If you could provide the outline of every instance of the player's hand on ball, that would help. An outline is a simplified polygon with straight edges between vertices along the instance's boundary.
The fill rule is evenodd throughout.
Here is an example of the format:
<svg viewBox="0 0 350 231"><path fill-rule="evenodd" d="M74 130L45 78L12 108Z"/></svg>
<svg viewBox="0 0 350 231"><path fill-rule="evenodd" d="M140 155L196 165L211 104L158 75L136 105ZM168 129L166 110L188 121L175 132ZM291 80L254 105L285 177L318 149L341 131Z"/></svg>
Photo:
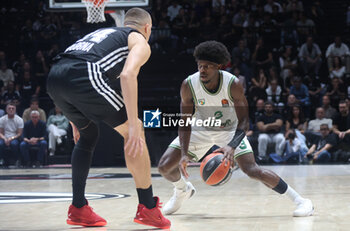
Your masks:
<svg viewBox="0 0 350 231"><path fill-rule="evenodd" d="M234 153L235 149L230 146L227 145L221 148L216 149L214 152L219 152L224 154L224 159L223 157L222 161L225 162L225 166L229 163L233 169L234 165Z"/></svg>
<svg viewBox="0 0 350 231"><path fill-rule="evenodd" d="M187 166L190 161L190 159L187 155L183 155L179 163L180 170L182 174L186 179L187 177L188 179L189 175L187 171Z"/></svg>

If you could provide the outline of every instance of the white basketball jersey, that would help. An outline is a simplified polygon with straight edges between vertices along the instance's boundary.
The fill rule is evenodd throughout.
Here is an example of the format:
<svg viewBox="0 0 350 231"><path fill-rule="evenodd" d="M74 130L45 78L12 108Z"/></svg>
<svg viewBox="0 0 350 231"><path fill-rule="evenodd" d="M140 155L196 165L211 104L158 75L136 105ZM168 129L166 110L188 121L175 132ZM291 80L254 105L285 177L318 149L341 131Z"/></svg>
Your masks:
<svg viewBox="0 0 350 231"><path fill-rule="evenodd" d="M231 85L236 78L236 77L228 72L224 71L219 71L219 85L218 90L214 93L209 92L205 87L201 81L199 71L187 78L188 83L191 89L195 106L195 112L193 116L197 119L202 119L204 120L210 117L221 120L221 127L212 127L204 129L192 128L192 132L197 132L202 133L203 136L210 136L212 140L224 142L229 142L233 137L235 133L238 123L236 112L234 108L234 103L230 93Z"/></svg>

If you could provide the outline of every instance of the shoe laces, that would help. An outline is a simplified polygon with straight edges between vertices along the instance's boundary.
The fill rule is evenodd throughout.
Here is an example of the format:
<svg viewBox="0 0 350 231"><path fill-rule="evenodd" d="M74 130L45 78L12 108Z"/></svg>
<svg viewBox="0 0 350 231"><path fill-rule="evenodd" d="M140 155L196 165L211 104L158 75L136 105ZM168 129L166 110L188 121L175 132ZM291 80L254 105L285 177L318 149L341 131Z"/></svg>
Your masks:
<svg viewBox="0 0 350 231"><path fill-rule="evenodd" d="M89 216L93 214L94 214L93 208L88 205L87 204L87 208L89 212Z"/></svg>
<svg viewBox="0 0 350 231"><path fill-rule="evenodd" d="M158 209L162 208L163 203L162 202L158 202L157 204L156 202L156 208L160 208Z"/></svg>

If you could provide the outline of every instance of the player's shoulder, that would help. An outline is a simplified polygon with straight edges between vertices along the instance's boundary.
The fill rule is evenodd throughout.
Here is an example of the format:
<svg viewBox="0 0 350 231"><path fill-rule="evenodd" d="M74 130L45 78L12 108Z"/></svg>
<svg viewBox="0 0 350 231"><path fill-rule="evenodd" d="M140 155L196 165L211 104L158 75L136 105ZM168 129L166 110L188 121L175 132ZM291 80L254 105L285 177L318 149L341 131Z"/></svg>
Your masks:
<svg viewBox="0 0 350 231"><path fill-rule="evenodd" d="M199 80L199 72L197 72L187 76L182 82L182 83L181 87L183 88L184 87L189 88L193 88L193 86L196 82L196 80Z"/></svg>
<svg viewBox="0 0 350 231"><path fill-rule="evenodd" d="M198 79L199 81L200 74L199 76L199 72L196 72L192 74L187 76L183 81L183 84L187 84L185 85L191 84L191 85L197 81Z"/></svg>
<svg viewBox="0 0 350 231"><path fill-rule="evenodd" d="M198 71L190 75L186 78L188 80L192 80L196 78L200 78L198 77L200 76Z"/></svg>
<svg viewBox="0 0 350 231"><path fill-rule="evenodd" d="M235 85L234 84L239 82L239 81L238 77L237 77L231 73L227 71L221 70L220 71L223 77L225 82L231 86L231 85Z"/></svg>
<svg viewBox="0 0 350 231"><path fill-rule="evenodd" d="M143 46L144 51L146 51L150 53L150 49L151 51L149 44L143 35L135 30L136 31L131 31L128 35L128 46L130 51L136 44L139 45Z"/></svg>
<svg viewBox="0 0 350 231"><path fill-rule="evenodd" d="M227 71L221 70L220 71L223 77L225 77L229 79L233 79L237 78L235 75Z"/></svg>

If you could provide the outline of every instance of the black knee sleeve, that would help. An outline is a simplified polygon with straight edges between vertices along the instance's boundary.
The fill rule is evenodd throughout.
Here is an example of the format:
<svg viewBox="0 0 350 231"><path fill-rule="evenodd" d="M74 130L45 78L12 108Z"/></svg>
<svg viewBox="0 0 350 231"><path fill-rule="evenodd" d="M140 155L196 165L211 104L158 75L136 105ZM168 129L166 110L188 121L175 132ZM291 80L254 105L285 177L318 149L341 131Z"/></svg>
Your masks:
<svg viewBox="0 0 350 231"><path fill-rule="evenodd" d="M80 136L80 137L76 145L77 148L82 149L89 151L93 151L97 143L99 136L99 129L97 125L95 123L91 122L87 127L81 130L79 130Z"/></svg>

